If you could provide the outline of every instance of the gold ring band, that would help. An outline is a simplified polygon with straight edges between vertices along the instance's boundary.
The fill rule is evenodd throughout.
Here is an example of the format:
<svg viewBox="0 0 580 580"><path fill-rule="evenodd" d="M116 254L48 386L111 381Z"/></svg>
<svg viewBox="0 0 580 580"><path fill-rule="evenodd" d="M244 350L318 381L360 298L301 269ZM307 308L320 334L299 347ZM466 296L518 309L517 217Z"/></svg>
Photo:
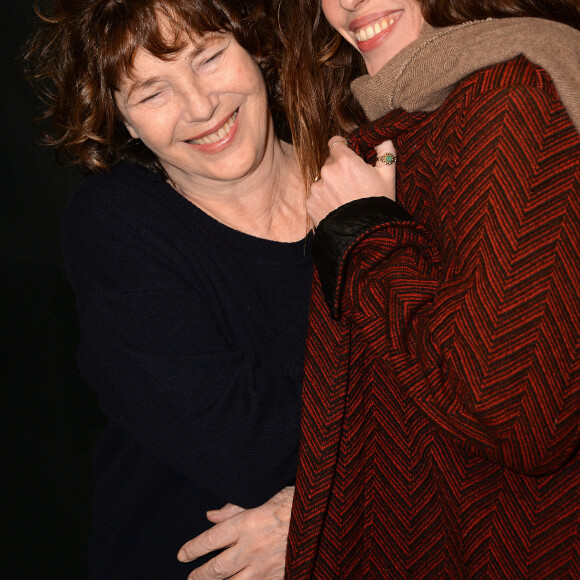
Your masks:
<svg viewBox="0 0 580 580"><path fill-rule="evenodd" d="M338 140L333 143L330 147L330 150L328 151L332 152L332 149L339 143L347 143L349 142L345 139L341 139L343 140Z"/></svg>

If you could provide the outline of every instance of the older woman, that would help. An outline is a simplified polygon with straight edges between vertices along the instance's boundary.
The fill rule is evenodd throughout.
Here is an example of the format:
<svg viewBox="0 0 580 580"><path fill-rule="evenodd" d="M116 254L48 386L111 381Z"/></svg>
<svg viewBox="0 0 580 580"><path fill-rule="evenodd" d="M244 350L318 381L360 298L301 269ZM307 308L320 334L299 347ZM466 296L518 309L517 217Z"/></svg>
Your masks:
<svg viewBox="0 0 580 580"><path fill-rule="evenodd" d="M281 5L291 15L283 78L302 173L312 184L307 209L317 227L313 247L316 269L305 372L302 444L290 532L288 578L580 578L580 455L580 133L580 33L580 14L577 1L331 0L298 0ZM346 139L335 136L326 144L329 131L345 134L362 117L352 93L371 122ZM390 187L379 187L378 172L391 172ZM374 147L387 139L393 147L377 156ZM348 87L363 66L368 72Z"/></svg>
<svg viewBox="0 0 580 580"><path fill-rule="evenodd" d="M90 578L106 580L140 578L183 579L193 567L177 561L179 547L217 522L232 518L236 525L235 545L225 553L247 577L262 578L283 574L287 530L297 459L301 377L312 267L304 198L291 146L277 138L269 106L277 103L277 81L273 67L272 21L258 3L229 0L56 0L28 49L28 65L46 100L52 128L47 140L95 175L85 180L70 202L63 222L63 243L67 267L77 298L82 332L78 358L81 371L97 393L109 423L99 441L95 462L94 526L90 549ZM264 553L254 535L256 527L279 540ZM196 575L213 575L215 558Z"/></svg>

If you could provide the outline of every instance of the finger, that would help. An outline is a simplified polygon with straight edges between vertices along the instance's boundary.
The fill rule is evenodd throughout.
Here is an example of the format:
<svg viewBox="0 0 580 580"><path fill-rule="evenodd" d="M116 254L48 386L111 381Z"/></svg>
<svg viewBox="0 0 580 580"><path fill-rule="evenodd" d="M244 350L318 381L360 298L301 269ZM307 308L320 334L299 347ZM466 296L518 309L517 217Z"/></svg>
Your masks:
<svg viewBox="0 0 580 580"><path fill-rule="evenodd" d="M387 166L393 165L396 160L396 151L393 142L388 140L381 143L375 147L377 154L377 161L375 165L376 168L381 169Z"/></svg>
<svg viewBox="0 0 580 580"><path fill-rule="evenodd" d="M242 570L234 567L221 556L223 555L218 555L202 566L192 571L188 576L188 580L221 580L232 577Z"/></svg>
<svg viewBox="0 0 580 580"><path fill-rule="evenodd" d="M206 514L207 519L213 523L217 524L226 520L246 510L241 507L234 504L228 503L221 508L217 510L209 510Z"/></svg>
<svg viewBox="0 0 580 580"><path fill-rule="evenodd" d="M234 580L264 580L266 577L270 580L284 580L285 570L283 565L274 570L268 570L267 575L261 570L257 570L253 567L248 566L231 577Z"/></svg>
<svg viewBox="0 0 580 580"><path fill-rule="evenodd" d="M375 170L381 179L385 187L385 196L388 197L394 201L396 200L396 151L392 142L389 140L383 142L376 147L377 157L377 161L375 165Z"/></svg>
<svg viewBox="0 0 580 580"><path fill-rule="evenodd" d="M249 567L247 567L242 570L230 578L237 580L253 580L262 579L263 575L261 572L258 574ZM284 576L283 574L279 576L280 580L283 580ZM269 580L270 580L271 576L268 576Z"/></svg>
<svg viewBox="0 0 580 580"><path fill-rule="evenodd" d="M201 556L216 550L230 546L237 540L238 534L237 528L233 523L225 522L215 526L184 544L178 552L177 559L182 562L189 562Z"/></svg>
<svg viewBox="0 0 580 580"><path fill-rule="evenodd" d="M334 136L328 141L329 151L331 157L335 151L338 151L338 148L346 147L348 150L347 141L344 137L340 136Z"/></svg>
<svg viewBox="0 0 580 580"><path fill-rule="evenodd" d="M305 203L306 203L306 210L311 222L313 227L316 228L325 215L324 211L320 209L318 203L314 202L312 198L308 198Z"/></svg>

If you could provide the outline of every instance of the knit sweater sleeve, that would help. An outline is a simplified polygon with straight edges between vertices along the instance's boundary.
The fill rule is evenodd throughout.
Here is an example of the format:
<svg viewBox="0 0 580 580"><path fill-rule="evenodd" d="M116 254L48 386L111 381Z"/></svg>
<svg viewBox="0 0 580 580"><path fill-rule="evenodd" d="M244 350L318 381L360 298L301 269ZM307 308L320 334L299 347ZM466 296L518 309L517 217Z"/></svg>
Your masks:
<svg viewBox="0 0 580 580"><path fill-rule="evenodd" d="M431 183L440 202L438 217L440 232L431 232L409 217L364 209L369 200L361 200L355 209L332 215L318 227L314 250L318 271L334 272L322 285L335 317L353 324L376 359L389 366L399 385L435 424L467 451L528 475L547 473L563 465L579 445L580 429L580 139L554 91L519 86L499 89L483 99L467 94L455 117L461 121L434 145L434 162L446 160ZM335 249L319 251L330 243Z"/></svg>
<svg viewBox="0 0 580 580"><path fill-rule="evenodd" d="M184 268L184 262L191 259L189 247L180 246L180 232L172 230L171 222L161 226L164 217L152 214L145 222L138 207L131 210L117 206L114 192L95 201L93 191L80 191L68 208L63 227L63 242L68 271L77 297L81 327L79 366L96 393L109 420L115 423L148 452L217 497L248 508L261 504L294 480L297 458L300 378L263 365L238 344L232 342L225 323L216 313L215 293L203 276L202 267ZM202 246L200 252L210 251Z"/></svg>

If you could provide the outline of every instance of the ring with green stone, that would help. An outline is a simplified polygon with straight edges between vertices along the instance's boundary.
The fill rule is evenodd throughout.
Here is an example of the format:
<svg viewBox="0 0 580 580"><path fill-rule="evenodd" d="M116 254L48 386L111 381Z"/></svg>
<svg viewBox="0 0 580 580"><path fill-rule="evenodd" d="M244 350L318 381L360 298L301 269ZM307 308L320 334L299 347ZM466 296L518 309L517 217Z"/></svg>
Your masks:
<svg viewBox="0 0 580 580"><path fill-rule="evenodd" d="M377 158L378 161L380 161L386 165L391 165L397 161L397 157L394 154L390 153L385 153Z"/></svg>

